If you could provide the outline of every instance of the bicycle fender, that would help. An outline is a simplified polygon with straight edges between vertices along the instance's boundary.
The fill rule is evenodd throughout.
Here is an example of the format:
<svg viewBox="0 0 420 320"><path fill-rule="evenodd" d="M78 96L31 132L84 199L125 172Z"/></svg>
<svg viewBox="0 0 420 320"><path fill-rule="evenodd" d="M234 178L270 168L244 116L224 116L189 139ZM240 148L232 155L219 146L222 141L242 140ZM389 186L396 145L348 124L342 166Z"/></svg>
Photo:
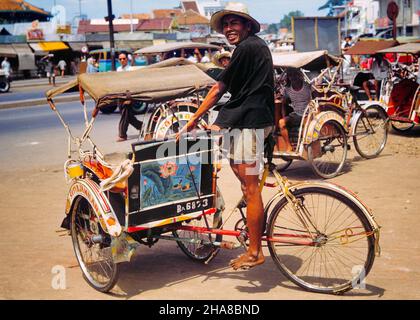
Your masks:
<svg viewBox="0 0 420 320"><path fill-rule="evenodd" d="M100 187L93 181L90 179L76 180L70 187L66 202L66 216L70 213L75 200L79 196L81 196L87 200L92 207L101 224L104 231L112 236L116 237L120 236L122 232L122 228L108 199L103 192L100 191Z"/></svg>
<svg viewBox="0 0 420 320"><path fill-rule="evenodd" d="M361 117L362 113L362 111L358 110L352 116L349 124L351 129L350 135L353 136L356 134L356 124L360 117Z"/></svg>
<svg viewBox="0 0 420 320"><path fill-rule="evenodd" d="M320 131L322 127L326 122L331 121L335 122L341 126L347 134L347 130L345 128L345 119L340 115L336 112L332 111L326 111L318 114L314 118L310 123L304 140L304 144L309 144L318 139Z"/></svg>

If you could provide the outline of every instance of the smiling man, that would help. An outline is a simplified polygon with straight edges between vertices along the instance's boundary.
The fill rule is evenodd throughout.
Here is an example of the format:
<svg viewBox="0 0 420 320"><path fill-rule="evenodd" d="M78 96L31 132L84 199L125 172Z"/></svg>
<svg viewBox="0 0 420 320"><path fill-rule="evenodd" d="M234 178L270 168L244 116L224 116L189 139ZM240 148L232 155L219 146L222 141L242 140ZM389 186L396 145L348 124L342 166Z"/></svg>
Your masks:
<svg viewBox="0 0 420 320"><path fill-rule="evenodd" d="M217 84L213 86L209 93L193 117L181 131L179 135L196 127L199 120L220 98L228 90L231 94L231 98L221 109L215 122L210 128L216 131L223 130L231 133L228 142L228 155L231 167L240 182L247 205L247 225L249 232L249 247L246 253L231 261L231 266L235 269L247 269L264 263L264 257L261 246L261 240L264 222L263 205L259 187L258 164L260 163L263 149L264 139L270 134L274 124L274 85L273 66L271 54L265 42L254 34L260 32L260 24L248 14L246 7L238 3L231 3L226 9L215 13L211 19L211 27L218 32L223 33L230 44L236 46L229 65L220 75ZM224 146L227 140L225 134Z"/></svg>

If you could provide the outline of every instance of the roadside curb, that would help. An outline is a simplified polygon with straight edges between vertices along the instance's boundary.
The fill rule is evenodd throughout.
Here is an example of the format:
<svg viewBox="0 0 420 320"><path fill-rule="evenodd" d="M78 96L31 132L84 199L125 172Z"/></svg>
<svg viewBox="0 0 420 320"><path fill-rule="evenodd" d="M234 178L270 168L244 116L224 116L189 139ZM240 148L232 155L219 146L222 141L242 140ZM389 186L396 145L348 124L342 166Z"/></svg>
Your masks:
<svg viewBox="0 0 420 320"><path fill-rule="evenodd" d="M30 99L13 101L9 101L2 103L0 103L0 110L3 109L17 108L44 105L48 105L47 100L46 98L42 98L40 99ZM61 97L57 97L54 99L54 103L58 103L69 102L79 101L80 97L78 93L73 95L65 96ZM88 100L90 99L85 99Z"/></svg>
<svg viewBox="0 0 420 320"><path fill-rule="evenodd" d="M30 87L34 87L49 86L50 84L46 81L26 80L15 80L10 83L11 85L11 89L16 88ZM57 86L68 83L69 82L76 78L74 77L68 77L70 78L60 79L58 82L56 78L56 86Z"/></svg>

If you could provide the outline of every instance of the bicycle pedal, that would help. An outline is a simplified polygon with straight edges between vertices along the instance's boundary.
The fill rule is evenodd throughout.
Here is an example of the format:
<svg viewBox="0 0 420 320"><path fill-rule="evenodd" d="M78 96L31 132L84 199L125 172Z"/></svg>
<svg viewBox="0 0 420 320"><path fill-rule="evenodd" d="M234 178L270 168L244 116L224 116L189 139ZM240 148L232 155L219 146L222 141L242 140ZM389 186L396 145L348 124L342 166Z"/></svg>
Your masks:
<svg viewBox="0 0 420 320"><path fill-rule="evenodd" d="M212 253L208 259L203 263L206 265L207 265L215 258L217 254L220 250L220 248L216 248Z"/></svg>
<svg viewBox="0 0 420 320"><path fill-rule="evenodd" d="M241 200L238 204L237 208L240 209L246 208L247 207L247 203L245 199L241 199Z"/></svg>

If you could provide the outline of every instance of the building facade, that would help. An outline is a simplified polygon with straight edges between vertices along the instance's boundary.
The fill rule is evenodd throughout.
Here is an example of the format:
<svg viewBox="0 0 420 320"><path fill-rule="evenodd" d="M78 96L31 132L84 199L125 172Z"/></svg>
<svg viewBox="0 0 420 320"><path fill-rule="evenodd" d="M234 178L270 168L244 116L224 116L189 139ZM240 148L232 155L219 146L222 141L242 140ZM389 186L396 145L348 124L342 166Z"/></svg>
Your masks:
<svg viewBox="0 0 420 320"><path fill-rule="evenodd" d="M398 35L401 36L416 37L420 38L420 0L394 0L399 6L399 14L397 20ZM379 16L376 22L377 29L382 30L392 27L392 22L388 19L387 14L387 8L391 0L379 0Z"/></svg>

